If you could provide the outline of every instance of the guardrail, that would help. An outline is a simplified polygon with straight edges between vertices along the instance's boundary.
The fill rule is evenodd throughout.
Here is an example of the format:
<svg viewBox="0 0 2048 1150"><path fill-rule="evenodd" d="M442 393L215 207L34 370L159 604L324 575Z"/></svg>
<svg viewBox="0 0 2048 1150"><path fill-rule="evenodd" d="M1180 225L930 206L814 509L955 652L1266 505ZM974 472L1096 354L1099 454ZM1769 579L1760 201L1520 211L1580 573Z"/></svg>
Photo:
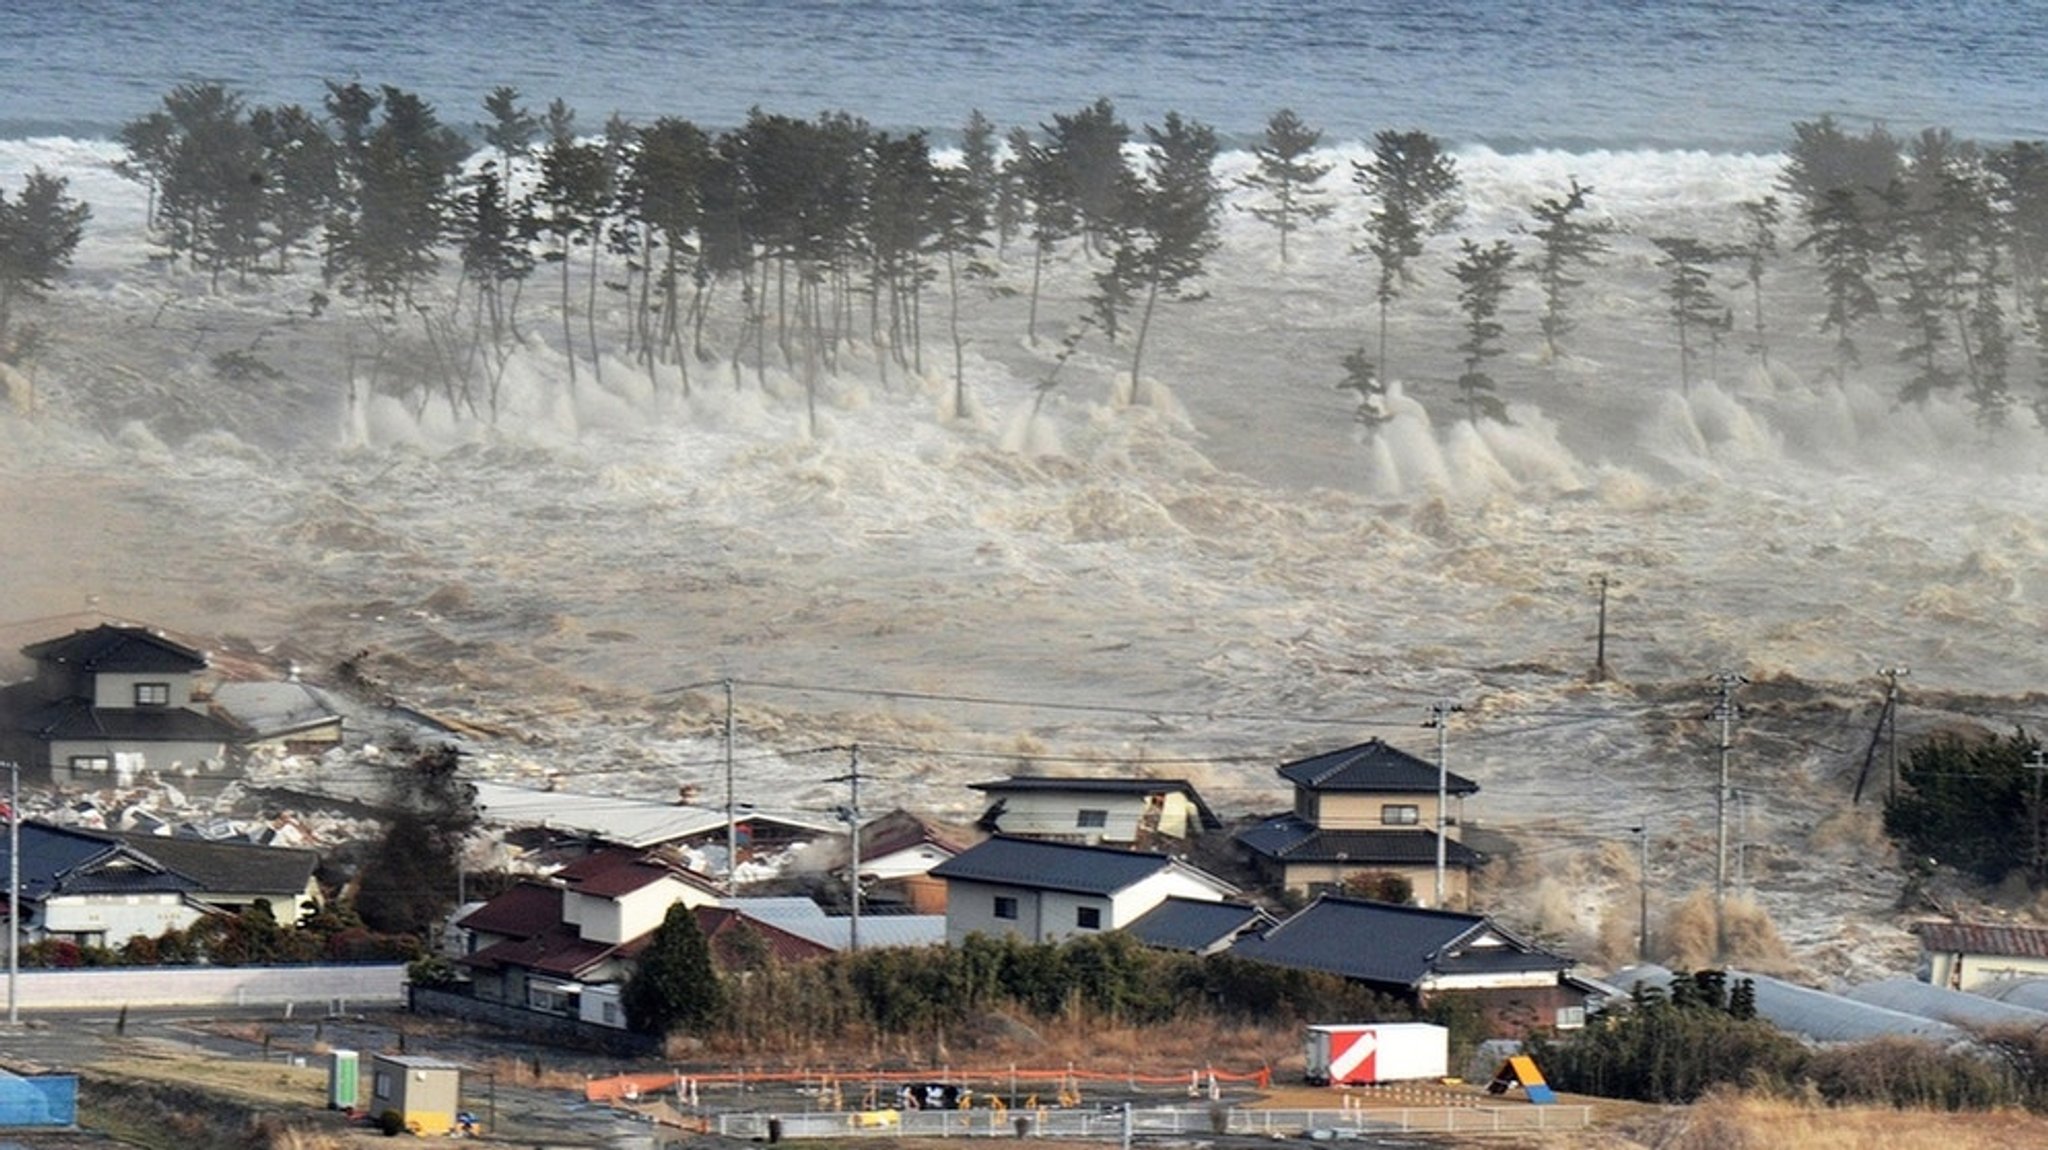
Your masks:
<svg viewBox="0 0 2048 1150"><path fill-rule="evenodd" d="M1591 1107L1560 1105L1504 1105L1496 1106L1345 1109L1292 1109L1188 1108L1132 1109L1128 1117L1133 1137L1231 1134L1261 1136L1347 1137L1372 1132L1503 1134L1584 1129L1591 1124ZM1121 1109L952 1110L717 1114L710 1122L713 1131L727 1137L774 1142L785 1139L862 1137L1040 1137L1070 1139L1117 1139L1124 1135L1126 1116Z"/></svg>

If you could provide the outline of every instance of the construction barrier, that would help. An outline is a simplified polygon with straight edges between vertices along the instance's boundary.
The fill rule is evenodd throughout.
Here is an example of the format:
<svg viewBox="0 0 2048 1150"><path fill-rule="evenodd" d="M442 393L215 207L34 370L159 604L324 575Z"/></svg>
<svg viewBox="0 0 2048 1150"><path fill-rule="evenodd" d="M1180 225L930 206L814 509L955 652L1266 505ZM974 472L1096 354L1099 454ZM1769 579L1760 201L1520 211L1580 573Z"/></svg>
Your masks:
<svg viewBox="0 0 2048 1150"><path fill-rule="evenodd" d="M852 1071L837 1069L762 1070L703 1073L668 1071L620 1075L588 1081L585 1088L586 1101L606 1103L669 1091L700 1090L705 1087L793 1084L839 1093L843 1102L845 1084L865 1087L896 1086L943 1081L982 1087L984 1093L996 1092L1017 1098L1027 1089L1072 1106L1085 1084L1112 1084L1134 1092L1148 1087L1215 1095L1223 1083L1246 1083L1259 1090L1271 1086L1271 1067L1238 1073L1210 1068L1162 1073L1143 1073L1131 1070L1005 1068L892 1071Z"/></svg>

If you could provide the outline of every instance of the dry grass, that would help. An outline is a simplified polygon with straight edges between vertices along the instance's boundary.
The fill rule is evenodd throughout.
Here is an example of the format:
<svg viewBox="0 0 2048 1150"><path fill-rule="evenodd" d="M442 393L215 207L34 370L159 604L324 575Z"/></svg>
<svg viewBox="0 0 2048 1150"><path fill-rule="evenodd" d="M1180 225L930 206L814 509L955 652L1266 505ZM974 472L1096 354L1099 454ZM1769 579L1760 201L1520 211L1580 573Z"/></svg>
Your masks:
<svg viewBox="0 0 2048 1150"><path fill-rule="evenodd" d="M1694 1105L1619 1117L1595 1129L1543 1144L1548 1147L1596 1150L1887 1150L1995 1150L2048 1145L2048 1118L2012 1111L1957 1113L1864 1108L1830 1108L1797 1102L1724 1093L1711 1095Z"/></svg>
<svg viewBox="0 0 2048 1150"><path fill-rule="evenodd" d="M137 1079L173 1085L189 1085L226 1097L262 1105L319 1109L325 1106L327 1079L325 1069L185 1055L170 1055L158 1057L126 1057L96 1061L87 1065L87 1071L112 1079Z"/></svg>

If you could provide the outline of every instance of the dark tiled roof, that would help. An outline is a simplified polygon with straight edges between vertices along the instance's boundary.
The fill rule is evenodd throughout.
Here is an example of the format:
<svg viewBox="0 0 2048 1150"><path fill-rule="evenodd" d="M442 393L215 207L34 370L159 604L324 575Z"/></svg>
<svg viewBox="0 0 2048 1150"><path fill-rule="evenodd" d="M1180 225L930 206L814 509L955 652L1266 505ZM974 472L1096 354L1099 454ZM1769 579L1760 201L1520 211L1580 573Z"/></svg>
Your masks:
<svg viewBox="0 0 2048 1150"><path fill-rule="evenodd" d="M1437 835L1431 830L1324 830L1291 814L1274 818L1239 833L1236 840L1258 855L1280 863L1340 863L1392 865L1435 864ZM1445 864L1468 868L1482 864L1485 857L1456 839L1445 839Z"/></svg>
<svg viewBox="0 0 2048 1150"><path fill-rule="evenodd" d="M104 625L24 647L21 652L32 660L70 665L93 672L142 673L163 671L190 672L204 669L207 665L204 654L143 628Z"/></svg>
<svg viewBox="0 0 2048 1150"><path fill-rule="evenodd" d="M1184 780L1132 778L1033 776L1015 776L1007 779L971 784L971 788L994 794L1013 792L1122 794L1143 796L1166 793L1178 793L1186 796L1205 828L1218 830L1223 824L1190 783Z"/></svg>
<svg viewBox="0 0 2048 1150"><path fill-rule="evenodd" d="M26 713L17 728L43 740L84 740L101 739L147 741L230 742L239 738L239 729L211 715L181 707L107 708L94 707L89 699L73 698L43 704Z"/></svg>
<svg viewBox="0 0 2048 1150"><path fill-rule="evenodd" d="M1436 793L1440 774L1436 765L1393 747L1377 738L1361 744L1285 764L1278 769L1281 776L1301 787L1317 791L1352 791L1400 793ZM1474 794L1480 789L1474 781L1446 770L1444 779L1448 794L1460 796Z"/></svg>
<svg viewBox="0 0 2048 1150"><path fill-rule="evenodd" d="M167 867L195 880L201 892L227 892L277 895L295 899L303 895L320 859L318 851L123 832L107 832L106 837L148 856ZM276 907L279 919L288 921L296 914L292 907Z"/></svg>
<svg viewBox="0 0 2048 1150"><path fill-rule="evenodd" d="M535 937L560 924L562 917L562 891L557 887L533 881L521 881L460 919L457 925L474 931L517 938Z"/></svg>
<svg viewBox="0 0 2048 1150"><path fill-rule="evenodd" d="M1124 889L1172 865L1172 860L1164 854L1125 851L1104 847L1063 844L1030 839L996 836L933 868L930 874L935 877L1105 896Z"/></svg>
<svg viewBox="0 0 2048 1150"><path fill-rule="evenodd" d="M640 889L666 877L672 877L699 887L709 893L717 893L715 880L691 870L677 859L659 850L646 850L618 847L605 847L565 865L552 876L577 892L604 898L614 898Z"/></svg>
<svg viewBox="0 0 2048 1150"><path fill-rule="evenodd" d="M462 961L471 966L485 969L520 968L570 979L576 978L624 948L580 938L571 927L558 925L544 933L533 937L503 941L466 956Z"/></svg>
<svg viewBox="0 0 2048 1150"><path fill-rule="evenodd" d="M1397 905L1325 894L1301 911L1260 935L1239 940L1230 953L1248 960L1297 969L1320 971L1387 987L1415 989L1432 974L1517 971L1522 970L1555 971L1569 967L1569 961L1521 941L1479 915ZM1490 932L1506 941L1505 947L1467 950L1470 942Z"/></svg>
<svg viewBox="0 0 2048 1150"><path fill-rule="evenodd" d="M952 831L900 808L880 817L862 827L860 842L863 859L879 858L928 843L951 855L956 855L968 849L973 840L969 835Z"/></svg>
<svg viewBox="0 0 2048 1150"><path fill-rule="evenodd" d="M1917 924L1913 930L1921 937L1924 951L1945 952L2007 957L2048 958L2048 928L2008 924L1928 921Z"/></svg>
<svg viewBox="0 0 2048 1150"><path fill-rule="evenodd" d="M1200 953L1253 927L1270 923L1269 917L1258 907L1236 902L1215 902L1174 896L1167 899L1124 928L1126 932L1148 946Z"/></svg>
<svg viewBox="0 0 2048 1150"><path fill-rule="evenodd" d="M61 881L83 866L114 854L118 848L103 837L31 821L23 821L19 833L21 850L20 887L24 901L39 901L57 889ZM0 869L8 866L7 838L0 835Z"/></svg>

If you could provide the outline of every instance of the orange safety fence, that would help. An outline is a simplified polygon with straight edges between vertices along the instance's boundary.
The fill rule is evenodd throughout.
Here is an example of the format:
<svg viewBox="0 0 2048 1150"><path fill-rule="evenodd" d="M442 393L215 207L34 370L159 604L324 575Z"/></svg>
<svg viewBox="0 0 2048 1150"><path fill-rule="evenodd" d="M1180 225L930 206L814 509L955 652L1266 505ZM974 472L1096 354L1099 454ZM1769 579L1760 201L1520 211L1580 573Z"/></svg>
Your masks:
<svg viewBox="0 0 2048 1150"><path fill-rule="evenodd" d="M1271 1067L1239 1072L1204 1067L1174 1074L1072 1068L1068 1069L1007 1068L949 1069L919 1071L772 1070L704 1072L675 1070L620 1075L588 1081L585 1090L586 1101L610 1102L676 1090L685 1081L705 1086L789 1083L916 1083L938 1081L973 1083L1121 1083L1133 1086L1187 1086L1191 1084L1241 1082L1263 1090L1271 1085Z"/></svg>

